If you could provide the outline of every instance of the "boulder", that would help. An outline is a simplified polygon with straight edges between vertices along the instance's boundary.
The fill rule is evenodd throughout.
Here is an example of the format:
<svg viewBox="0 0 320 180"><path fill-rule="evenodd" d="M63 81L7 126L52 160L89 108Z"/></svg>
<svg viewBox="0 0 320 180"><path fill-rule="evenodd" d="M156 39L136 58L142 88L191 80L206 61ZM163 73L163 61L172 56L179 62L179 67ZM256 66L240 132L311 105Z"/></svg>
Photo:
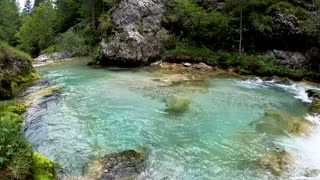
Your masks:
<svg viewBox="0 0 320 180"><path fill-rule="evenodd" d="M167 100L166 107L165 111L173 113L182 113L188 110L189 106L191 102L191 100L187 97L180 96L182 97L177 96L179 97L172 97Z"/></svg>
<svg viewBox="0 0 320 180"><path fill-rule="evenodd" d="M143 149L139 149L135 150L128 150L113 154L107 155L86 165L85 170L85 179L98 179L102 180L131 179L137 179L140 173L144 171L145 165L145 155Z"/></svg>
<svg viewBox="0 0 320 180"><path fill-rule="evenodd" d="M118 4L114 8L111 14L111 17L114 28L113 29L113 34L107 38L103 38L101 44L101 49L99 61L105 65L130 66L138 66L142 64L146 64L153 60L157 59L161 55L165 40L169 37L167 31L161 27L161 22L165 9L165 4L166 0L120 0Z"/></svg>
<svg viewBox="0 0 320 180"><path fill-rule="evenodd" d="M73 57L75 54L71 52L65 51L61 52L56 52L49 54L45 54L41 55L34 59L34 61L39 62L44 62L50 60L64 59Z"/></svg>
<svg viewBox="0 0 320 180"><path fill-rule="evenodd" d="M205 71L206 70L212 70L213 68L213 67L206 64L202 62L200 63L195 65L195 68L201 70Z"/></svg>
<svg viewBox="0 0 320 180"><path fill-rule="evenodd" d="M316 100L320 99L320 91L313 89L309 89L307 90L306 91L307 95L308 93L308 97L314 100Z"/></svg>

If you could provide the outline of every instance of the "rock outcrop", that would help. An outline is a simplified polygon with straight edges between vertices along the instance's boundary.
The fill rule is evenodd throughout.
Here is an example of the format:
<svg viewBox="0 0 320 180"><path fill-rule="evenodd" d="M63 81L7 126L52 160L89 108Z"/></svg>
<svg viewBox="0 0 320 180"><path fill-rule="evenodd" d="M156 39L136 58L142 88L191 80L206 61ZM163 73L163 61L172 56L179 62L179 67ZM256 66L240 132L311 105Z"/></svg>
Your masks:
<svg viewBox="0 0 320 180"><path fill-rule="evenodd" d="M71 52L65 51L61 52L57 52L49 54L45 54L41 55L34 59L34 61L38 62L42 62L53 59L54 60L61 59L70 58L74 56L76 54Z"/></svg>
<svg viewBox="0 0 320 180"><path fill-rule="evenodd" d="M16 92L18 87L22 84L39 78L39 77L32 65L31 60L31 58L27 55L7 45L0 44L0 100L3 100L8 99L13 97Z"/></svg>
<svg viewBox="0 0 320 180"><path fill-rule="evenodd" d="M113 154L108 155L90 163L86 166L85 171L85 175L83 179L98 179L103 180L126 179L137 179L140 173L142 173L145 167L145 155L143 149L138 149L136 150L128 150L121 152Z"/></svg>
<svg viewBox="0 0 320 180"><path fill-rule="evenodd" d="M267 57L269 57L273 59L273 60L281 65L293 67L304 68L307 66L308 62L304 54L303 54L299 52L294 52L279 50L273 50L266 53Z"/></svg>
<svg viewBox="0 0 320 180"><path fill-rule="evenodd" d="M164 39L168 38L167 31L161 27L161 21L165 8L165 4L166 0L120 0L120 1L113 10L111 14L111 19L114 26L115 26L113 35L109 39L107 42L106 38L102 38L101 47L102 49L100 55L99 62L105 65L132 66L136 66L147 63L158 58L162 52Z"/></svg>

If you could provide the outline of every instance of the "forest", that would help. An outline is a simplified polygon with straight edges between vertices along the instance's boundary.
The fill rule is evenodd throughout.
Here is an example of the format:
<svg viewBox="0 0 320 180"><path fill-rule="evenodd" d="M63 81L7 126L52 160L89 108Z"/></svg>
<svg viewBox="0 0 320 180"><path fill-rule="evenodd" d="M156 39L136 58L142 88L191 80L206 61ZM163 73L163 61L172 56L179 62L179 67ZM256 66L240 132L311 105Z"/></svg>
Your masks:
<svg viewBox="0 0 320 180"><path fill-rule="evenodd" d="M44 54L51 54L55 52L71 52L74 57L89 57L92 65L112 65L128 67L144 66L158 61L172 63L204 63L212 67L234 72L238 75L255 75L261 77L270 77L274 76L291 79L297 81L304 80L314 82L320 82L320 0L156 0L157 9L152 12L147 8L133 9L132 15L130 7L125 7L123 0L33 0L26 0L22 8L16 0L0 0L0 100L9 100L0 102L0 178L13 179L54 179L53 163L40 154L34 153L21 131L23 119L22 114L27 111L27 106L15 104L12 99L21 84L41 79L32 66L33 59ZM176 98L172 102L183 100L186 112L191 102L188 98ZM45 95L60 92L59 88L55 87L41 93ZM139 1L132 0L132 6L139 6ZM20 76L20 69L24 69L26 73ZM315 101L315 107L319 108L319 101ZM147 4L150 0L142 0ZM287 61L287 54L291 54ZM14 70L9 72L6 68ZM135 53L136 47L139 52ZM273 114L268 116L279 116ZM301 109L306 108L301 105Z"/></svg>

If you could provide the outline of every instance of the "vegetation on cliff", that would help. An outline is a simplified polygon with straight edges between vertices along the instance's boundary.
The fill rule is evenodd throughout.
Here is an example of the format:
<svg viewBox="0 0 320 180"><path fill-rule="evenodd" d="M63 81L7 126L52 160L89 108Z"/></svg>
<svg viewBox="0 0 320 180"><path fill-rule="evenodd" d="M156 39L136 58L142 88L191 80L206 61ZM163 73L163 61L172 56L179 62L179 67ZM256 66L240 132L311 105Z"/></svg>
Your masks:
<svg viewBox="0 0 320 180"><path fill-rule="evenodd" d="M18 90L19 86L23 84L39 78L39 76L36 72L31 63L31 59L29 55L18 50L10 46L6 43L0 42L0 96L0 100L8 99L13 97Z"/></svg>

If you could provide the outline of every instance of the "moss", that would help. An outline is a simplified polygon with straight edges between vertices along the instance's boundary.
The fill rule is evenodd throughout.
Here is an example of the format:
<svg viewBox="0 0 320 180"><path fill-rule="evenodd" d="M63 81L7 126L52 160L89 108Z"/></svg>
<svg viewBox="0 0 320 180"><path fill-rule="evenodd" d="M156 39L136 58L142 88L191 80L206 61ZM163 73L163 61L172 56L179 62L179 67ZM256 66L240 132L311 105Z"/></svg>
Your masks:
<svg viewBox="0 0 320 180"><path fill-rule="evenodd" d="M170 98L167 102L165 111L175 113L181 113L187 111L191 102L191 100L187 97L174 97Z"/></svg>
<svg viewBox="0 0 320 180"><path fill-rule="evenodd" d="M8 99L13 97L15 93L19 91L19 86L23 84L40 78L32 66L32 61L31 57L27 54L12 47L4 43L0 42L0 69L2 70L0 74L0 100Z"/></svg>
<svg viewBox="0 0 320 180"><path fill-rule="evenodd" d="M27 73L23 75L19 75L15 77L11 78L11 87L13 90L14 92L14 89L18 87L20 85L24 83L30 82L41 78L40 77L35 71L30 71L28 72Z"/></svg>
<svg viewBox="0 0 320 180"><path fill-rule="evenodd" d="M44 156L39 153L35 152L32 157L33 161L31 169L32 171L32 175L34 180L53 180L54 178L54 163L48 159Z"/></svg>
<svg viewBox="0 0 320 180"><path fill-rule="evenodd" d="M320 100L316 100L313 104L312 109L313 112L320 112Z"/></svg>

